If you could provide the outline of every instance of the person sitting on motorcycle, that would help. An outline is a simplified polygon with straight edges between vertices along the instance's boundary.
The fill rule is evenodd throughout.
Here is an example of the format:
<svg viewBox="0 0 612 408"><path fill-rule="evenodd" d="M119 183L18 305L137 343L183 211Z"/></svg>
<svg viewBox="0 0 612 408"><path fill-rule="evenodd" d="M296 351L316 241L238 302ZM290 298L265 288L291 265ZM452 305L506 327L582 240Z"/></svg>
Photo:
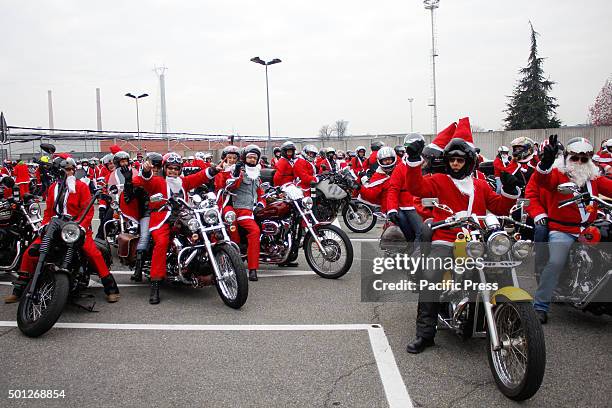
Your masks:
<svg viewBox="0 0 612 408"><path fill-rule="evenodd" d="M106 187L106 180L110 174L115 168L113 161L113 154L107 154L101 159L102 167L98 174L97 180L96 181L98 186ZM104 220L106 212L107 206L106 202L103 199L99 200L98 216L100 221Z"/></svg>
<svg viewBox="0 0 612 408"><path fill-rule="evenodd" d="M346 155L343 151L339 150L338 152L337 150L337 159L336 157L337 168L340 170L348 166L347 160L346 159Z"/></svg>
<svg viewBox="0 0 612 408"><path fill-rule="evenodd" d="M593 161L600 167L602 175L608 175L612 174L612 139L607 139L609 140L604 140L601 144L601 148L593 157Z"/></svg>
<svg viewBox="0 0 612 408"><path fill-rule="evenodd" d="M394 170L398 161L397 156L393 148L384 146L377 151L377 155L378 167L375 172L365 184L360 188L360 194L358 199L374 206L380 206L383 213L387 213L388 202L387 198L390 181Z"/></svg>
<svg viewBox="0 0 612 408"><path fill-rule="evenodd" d="M165 176L152 176L153 164L147 161L142 165L142 185L149 195L159 194L166 199L177 197L188 200L188 191L209 182L221 170L220 166L203 169L196 173L185 177L180 177L183 162L181 156L173 152L166 155L162 162ZM161 209L165 206L165 202L150 202L151 213L149 227L154 243L152 255L150 276L151 280L151 291L149 303L156 304L160 303L159 289L162 281L166 276L167 251L170 240L170 228L167 221L171 214L167 208Z"/></svg>
<svg viewBox="0 0 612 408"><path fill-rule="evenodd" d="M398 159L398 163L391 177L388 188L387 201L387 217L389 221L399 226L406 240L410 242L414 242L414 250L420 249L421 233L423 222L421 218L415 209L414 202L414 198L410 192L408 186L410 182L407 176L407 167L406 162L407 156L404 155L404 159ZM416 137L424 141L423 136L417 134L415 135L406 135L404 143L406 145L412 143L412 139Z"/></svg>
<svg viewBox="0 0 612 408"><path fill-rule="evenodd" d="M534 307L542 324L548 321L548 313L553 292L557 285L561 273L566 263L570 248L584 228L597 218L597 202L590 203L592 210L585 208L587 204L578 202L560 208L559 202L572 197L557 191L558 184L571 182L577 185L581 192L588 191L593 196L603 195L612 197L612 180L600 176L596 165L592 162L593 146L587 139L578 137L570 139L565 147L564 160L559 167L553 167L559 148L556 134L549 137L549 143L544 147L542 156L534 176L538 185L550 192L552 196L548 210L549 243L548 248L549 255L547 264L542 271L538 287L535 296Z"/></svg>
<svg viewBox="0 0 612 408"><path fill-rule="evenodd" d="M294 176L293 167L295 160L296 145L292 142L288 141L281 144L281 158L277 161L276 166L276 171L273 178L273 182L274 186L280 186L286 183L294 181Z"/></svg>
<svg viewBox="0 0 612 408"><path fill-rule="evenodd" d="M506 146L500 146L498 149L498 153L493 163L494 175L496 182L497 187L496 192L499 193L501 189L501 179L500 179L502 171L507 171L507 167L509 166L511 161L510 152L509 148Z"/></svg>
<svg viewBox="0 0 612 408"><path fill-rule="evenodd" d="M303 147L301 156L296 161L294 165L294 173L296 178L295 181L299 181L298 185L303 191L305 196L310 196L311 183L318 181L316 168L315 167L314 162L317 156L318 149L313 145L307 145Z"/></svg>
<svg viewBox="0 0 612 408"><path fill-rule="evenodd" d="M535 149L533 140L526 137L518 137L511 142L512 150L512 159L505 171L513 175L519 179L521 189L524 189L535 170L535 165L532 161L535 154Z"/></svg>
<svg viewBox="0 0 612 408"><path fill-rule="evenodd" d="M356 156L351 159L350 166L353 171L357 177L361 177L363 172L365 172L366 168L366 162L367 160L365 156L366 154L366 146L357 146L356 151Z"/></svg>
<svg viewBox="0 0 612 408"><path fill-rule="evenodd" d="M476 154L473 144L468 118L459 121L454 136L462 136L452 139L444 149L443 156L446 167L446 174L438 173L423 178L421 166L423 162L421 156L424 146L424 141L416 138L407 145L407 176L410 181L408 185L411 193L419 197L437 197L440 203L447 206L457 215L472 215L483 216L490 212L500 215L507 215L519 196L516 178L506 173L502 175L503 186L501 196L494 193L485 181L474 179L472 174L476 165ZM428 347L433 346L440 305L439 298L441 291L425 290L420 292L416 323L416 338L407 345L408 353L419 353ZM422 278L432 284L437 284L441 282L444 271L440 266L453 256L453 245L459 229L439 229L434 231L432 244L428 258L440 258L441 262L425 262ZM450 213L438 208L433 208L433 222L444 221Z"/></svg>
<svg viewBox="0 0 612 408"><path fill-rule="evenodd" d="M23 197L26 193L29 193L29 188L30 176L28 167L26 163L22 160L20 160L17 165L14 166L13 171L13 175L15 178L15 182L16 186L19 191L21 200Z"/></svg>
<svg viewBox="0 0 612 408"><path fill-rule="evenodd" d="M232 177L233 183L227 188L235 194L231 196L231 204L237 216L236 220L237 224L247 232L248 247L247 248L247 266L249 270L249 281L258 281L257 272L259 265L260 241L260 229L258 225L255 221L253 211L258 208L263 208L265 203L262 197L263 193L261 185L259 159L261 155L261 151L258 146L253 144L245 147L242 152L241 162L236 163Z"/></svg>
<svg viewBox="0 0 612 408"><path fill-rule="evenodd" d="M270 163L272 168L276 168L276 166L278 162L281 158L282 157L281 152L281 148L279 147L274 147L273 152L273 158L272 158Z"/></svg>
<svg viewBox="0 0 612 408"><path fill-rule="evenodd" d="M338 169L335 157L336 153L335 149L333 147L329 147L325 149L325 157L321 160L317 166L318 174L329 172L334 172Z"/></svg>
<svg viewBox="0 0 612 408"><path fill-rule="evenodd" d="M375 172L378 166L377 157L377 152L386 144L381 141L376 140L371 143L371 153L370 155L364 164L364 169L368 174L369 177Z"/></svg>
<svg viewBox="0 0 612 408"><path fill-rule="evenodd" d="M23 254L18 278L14 283L13 293L5 298L5 303L14 303L19 300L36 268L38 260L38 251L44 235L45 227L50 221L53 216L67 214L72 216L75 220L82 216L89 203L91 196L89 189L85 184L75 178L76 162L65 153L55 159L62 170L62 178L52 184L49 188L46 205L41 226L41 236L36 238ZM81 248L83 253L94 268L99 276L103 285L108 303L118 302L119 298L119 289L92 237L91 224L94 212L92 206L79 225L85 232L85 239Z"/></svg>

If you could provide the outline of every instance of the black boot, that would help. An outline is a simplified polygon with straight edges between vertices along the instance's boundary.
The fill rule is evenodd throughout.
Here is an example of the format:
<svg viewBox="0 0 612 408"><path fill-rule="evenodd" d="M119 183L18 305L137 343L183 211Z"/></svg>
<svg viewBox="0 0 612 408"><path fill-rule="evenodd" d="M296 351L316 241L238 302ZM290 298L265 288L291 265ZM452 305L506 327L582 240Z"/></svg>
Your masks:
<svg viewBox="0 0 612 408"><path fill-rule="evenodd" d="M106 295L107 302L112 303L117 302L120 297L119 290L117 286L116 282L112 274L108 274L110 275L100 279L104 287L104 291Z"/></svg>
<svg viewBox="0 0 612 408"><path fill-rule="evenodd" d="M136 282L142 282L142 270L144 259L144 252L142 251L137 251L137 255L134 273L130 278L132 280Z"/></svg>
<svg viewBox="0 0 612 408"><path fill-rule="evenodd" d="M299 266L299 263L295 262L285 262L277 265L280 267L295 267Z"/></svg>
<svg viewBox="0 0 612 408"><path fill-rule="evenodd" d="M5 297L4 302L8 304L10 303L14 303L18 302L22 295L30 279L30 274L24 272L20 272L16 281L13 282L13 289L12 294Z"/></svg>
<svg viewBox="0 0 612 408"><path fill-rule="evenodd" d="M536 314L540 323L543 325L547 323L548 318L547 316L547 312L539 310L536 310Z"/></svg>
<svg viewBox="0 0 612 408"><path fill-rule="evenodd" d="M255 269L251 269L250 271L249 269L249 281L258 281L257 272Z"/></svg>
<svg viewBox="0 0 612 408"><path fill-rule="evenodd" d="M426 338L417 336L412 342L407 345L407 353L417 354L423 352L427 348L435 345L434 338Z"/></svg>
<svg viewBox="0 0 612 408"><path fill-rule="evenodd" d="M152 304L159 304L160 302L159 289L160 289L161 281L159 280L154 280L152 281L151 282L151 289L149 303Z"/></svg>

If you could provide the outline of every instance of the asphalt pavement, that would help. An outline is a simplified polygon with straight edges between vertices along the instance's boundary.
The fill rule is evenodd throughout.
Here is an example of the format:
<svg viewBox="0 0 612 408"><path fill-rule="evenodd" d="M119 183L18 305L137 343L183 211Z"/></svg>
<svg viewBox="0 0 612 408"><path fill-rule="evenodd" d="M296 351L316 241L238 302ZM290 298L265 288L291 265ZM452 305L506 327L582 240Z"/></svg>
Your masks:
<svg viewBox="0 0 612 408"><path fill-rule="evenodd" d="M350 233L356 256L349 274L337 280L322 279L310 271L302 254L297 269L262 265L259 282L250 282L248 302L238 311L224 305L213 286L203 289L162 287L160 305L148 305L149 285L130 282L129 272L116 261L112 267L123 296L118 304L106 304L100 284L89 289L95 298L95 313L68 305L57 326L39 339L26 338L14 325L17 305L0 304L0 372L0 406L102 406L319 407L368 407L401 406L430 407L514 407L520 405L503 396L496 387L486 359L487 340L475 339L463 341L448 331L439 331L435 346L419 355L406 354L405 345L415 334L416 303L361 303L360 283L361 245L375 242L381 233L380 225L367 234ZM546 374L540 391L530 400L520 404L525 407L610 407L612 383L612 318L586 314L568 307L554 306L545 330L547 358ZM65 390L64 399L9 399L9 390L41 390ZM0 277L0 296L5 296L11 289L8 276ZM530 276L520 277L527 287L534 284Z"/></svg>

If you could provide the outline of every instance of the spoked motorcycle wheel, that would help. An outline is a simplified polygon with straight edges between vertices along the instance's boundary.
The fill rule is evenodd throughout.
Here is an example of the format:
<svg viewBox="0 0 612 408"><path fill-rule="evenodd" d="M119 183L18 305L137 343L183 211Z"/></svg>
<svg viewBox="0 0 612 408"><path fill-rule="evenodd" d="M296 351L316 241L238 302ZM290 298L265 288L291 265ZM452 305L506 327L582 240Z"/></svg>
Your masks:
<svg viewBox="0 0 612 408"><path fill-rule="evenodd" d="M371 230L376 225L377 219L374 215L370 207L362 203L354 203L353 206L349 204L345 205L342 212L344 222L352 232L361 233L365 233Z"/></svg>
<svg viewBox="0 0 612 408"><path fill-rule="evenodd" d="M27 286L19 304L17 314L17 321L19 329L27 336L32 337L38 337L50 330L59 318L65 306L68 299L70 288L70 284L68 276L63 273L53 274L45 271L39 278L32 297L27 297L26 294L29 290L31 283Z"/></svg>
<svg viewBox="0 0 612 408"><path fill-rule="evenodd" d="M312 234L308 234L304 241L304 248L306 260L311 269L321 277L331 279L335 279L340 277L347 273L351 266L353 261L353 248L349 238L344 231L337 227L332 225L327 225L315 228L315 232L320 240L326 253L322 252Z"/></svg>
<svg viewBox="0 0 612 408"><path fill-rule="evenodd" d="M248 296L248 279L245 267L240 255L235 249L228 245L223 245L215 249L215 260L222 276L222 279L215 279L215 284L218 292L224 303L231 308L238 309L242 307L246 301Z"/></svg>
<svg viewBox="0 0 612 408"><path fill-rule="evenodd" d="M502 347L499 351L494 351L489 340L488 351L489 365L497 385L501 392L507 397L516 401L521 401L531 398L540 388L544 376L546 361L546 354L544 337L542 329L531 303L525 303L505 302L500 304L495 310L494 319Z"/></svg>

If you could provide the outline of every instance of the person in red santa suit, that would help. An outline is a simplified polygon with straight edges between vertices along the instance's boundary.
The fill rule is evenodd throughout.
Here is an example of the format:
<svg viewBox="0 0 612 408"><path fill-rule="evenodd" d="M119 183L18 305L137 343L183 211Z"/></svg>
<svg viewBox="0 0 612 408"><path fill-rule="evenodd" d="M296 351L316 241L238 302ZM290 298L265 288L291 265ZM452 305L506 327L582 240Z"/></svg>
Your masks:
<svg viewBox="0 0 612 408"><path fill-rule="evenodd" d="M14 283L13 293L5 298L5 303L16 303L23 293L38 262L38 255L34 255L41 243L45 228L53 216L64 214L69 214L75 219L80 218L87 207L91 198L90 190L82 181L75 179L76 162L65 153L56 158L62 171L63 175L59 180L50 185L47 195L47 200L41 227L42 234L32 242L23 255L18 278ZM85 232L85 239L81 249L98 274L104 287L107 301L111 303L119 301L119 291L113 276L108 269L102 255L97 248L92 237L91 224L94 212L92 206L79 225Z"/></svg>
<svg viewBox="0 0 612 408"><path fill-rule="evenodd" d="M346 159L346 155L344 151L339 150L337 153L337 158L336 160L337 164L337 168L340 170L346 168L348 165L348 163Z"/></svg>
<svg viewBox="0 0 612 408"><path fill-rule="evenodd" d="M444 149L443 158L446 165L446 174L435 174L423 178L421 166L422 162L421 154L425 143L421 140L416 140L407 146L407 176L411 181L409 188L412 194L421 197L437 197L441 204L448 206L456 214L484 216L489 212L506 216L520 194L516 178L506 173L502 175L502 195L498 195L492 191L486 182L472 178L472 174L477 163L476 154L473 144L462 138L453 138ZM440 291L424 290L420 292L416 323L416 338L407 345L408 353L421 353L425 348L433 346L440 305L439 301ZM440 265L453 256L453 244L460 229L439 229L434 232L429 258L438 258L443 262L426 262L422 278L432 284L437 284L441 282L444 270ZM444 221L450 215L441 209L433 208L433 222ZM467 138L471 132L468 125L467 129L463 129ZM466 126L466 121L459 121L458 128Z"/></svg>
<svg viewBox="0 0 612 408"><path fill-rule="evenodd" d="M357 146L356 151L356 156L351 159L350 164L351 169L355 174L359 179L367 169L366 166L366 162L367 160L365 156L366 154L366 146Z"/></svg>
<svg viewBox="0 0 612 408"><path fill-rule="evenodd" d="M204 157L204 153L202 152L196 152L195 157L195 158L192 163L193 168L194 167L197 167L201 169L208 167L205 162Z"/></svg>
<svg viewBox="0 0 612 408"><path fill-rule="evenodd" d="M19 163L13 167L13 175L15 178L15 183L20 193L20 198L23 199L24 194L29 193L29 188L30 176L28 166L23 161L19 161Z"/></svg>
<svg viewBox="0 0 612 408"><path fill-rule="evenodd" d="M278 162L281 158L282 157L281 152L281 148L279 147L274 147L273 152L273 157L270 162L272 168L276 168L276 166Z"/></svg>
<svg viewBox="0 0 612 408"><path fill-rule="evenodd" d="M369 180L361 186L360 191L359 199L371 205L380 206L381 212L386 213L388 210L388 194L390 181L394 170L398 162L397 155L392 147L384 146L377 151L377 158L378 166L376 170Z"/></svg>
<svg viewBox="0 0 612 408"><path fill-rule="evenodd" d="M255 221L253 211L265 207L265 202L262 197L263 193L261 186L260 169L259 161L261 156L261 151L257 145L252 144L245 147L242 152L241 159L235 166L232 178L233 183L227 188L235 194L231 196L231 204L237 216L236 221L238 225L246 231L248 244L247 249L247 266L249 270L249 281L258 281L257 272L259 265L260 241L260 229L258 225Z"/></svg>
<svg viewBox="0 0 612 408"><path fill-rule="evenodd" d="M233 178L233 173L240 156L240 149L236 146L231 145L224 148L221 155L221 164L222 170L215 176L214 181L215 192L218 194L227 187L227 181ZM218 203L224 217L229 211L236 212L230 203L231 199L230 194L222 194L218 196ZM234 221L229 229L229 233L231 240L240 245L240 236L238 232L236 222Z"/></svg>
<svg viewBox="0 0 612 408"><path fill-rule="evenodd" d="M612 139L607 139L609 140L604 140L601 144L601 149L594 155L592 160L594 161L596 165L600 167L602 174L607 175L612 175Z"/></svg>
<svg viewBox="0 0 612 408"><path fill-rule="evenodd" d="M183 161L181 156L173 152L164 156L163 165L165 176L153 176L152 171L153 165L147 161L142 165L142 185L149 195L160 194L165 198L179 197L188 200L188 191L210 181L221 169L220 167L210 167L188 176L180 177ZM167 210L159 210L166 204L162 201L150 204L151 212L149 228L154 244L152 256L150 276L151 280L151 290L149 304L158 304L160 300L159 289L162 281L166 276L166 256L170 238L170 227L166 222L172 213Z"/></svg>
<svg viewBox="0 0 612 408"><path fill-rule="evenodd" d="M280 186L287 183L292 182L295 178L293 170L293 166L295 162L295 157L296 147L293 142L288 141L281 144L281 158L277 161L276 166L276 171L273 177L273 182L274 186Z"/></svg>
<svg viewBox="0 0 612 408"><path fill-rule="evenodd" d="M378 166L377 157L377 153L379 149L385 146L384 142L376 140L371 143L371 153L370 155L364 164L364 168L368 174L368 176L372 175L376 170Z"/></svg>
<svg viewBox="0 0 612 408"><path fill-rule="evenodd" d="M560 208L560 202L574 196L570 194L564 194L558 191L557 187L563 183L572 182L579 188L580 192L588 192L595 197L599 195L612 196L612 180L605 177L600 176L596 165L592 162L593 146L587 139L578 137L570 139L565 147L564 160L560 165L554 167L556 157L560 149L556 134L549 137L549 143L544 148L542 156L534 176L538 185L549 191L552 195L547 213L549 234L548 241L548 262L542 271L538 287L535 294L534 307L542 324L547 323L550 304L553 292L557 286L560 275L566 263L570 248L584 229L597 218L597 202L588 203L576 202ZM587 205L591 206L592 210L586 209Z"/></svg>
<svg viewBox="0 0 612 408"><path fill-rule="evenodd" d="M296 181L302 190L305 196L310 196L311 183L315 183L318 182L317 173L314 162L317 156L318 150L316 146L312 145L307 145L303 147L301 157L298 157L294 165L295 183Z"/></svg>
<svg viewBox="0 0 612 408"><path fill-rule="evenodd" d="M510 153L510 149L506 146L500 146L498 149L498 153L495 158L493 162L494 176L496 180L497 187L496 192L499 194L501 190L501 174L503 171L507 171L507 168L510 164L511 160Z"/></svg>
<svg viewBox="0 0 612 408"><path fill-rule="evenodd" d="M317 166L317 170L318 174L329 172L334 172L338 170L337 163L335 158L336 152L333 147L329 147L325 149L324 157L318 162Z"/></svg>
<svg viewBox="0 0 612 408"><path fill-rule="evenodd" d="M515 176L519 181L519 186L523 191L535 170L535 165L533 162L535 151L534 141L532 139L525 137L518 137L511 142L512 154L512 160L505 170L507 172Z"/></svg>

